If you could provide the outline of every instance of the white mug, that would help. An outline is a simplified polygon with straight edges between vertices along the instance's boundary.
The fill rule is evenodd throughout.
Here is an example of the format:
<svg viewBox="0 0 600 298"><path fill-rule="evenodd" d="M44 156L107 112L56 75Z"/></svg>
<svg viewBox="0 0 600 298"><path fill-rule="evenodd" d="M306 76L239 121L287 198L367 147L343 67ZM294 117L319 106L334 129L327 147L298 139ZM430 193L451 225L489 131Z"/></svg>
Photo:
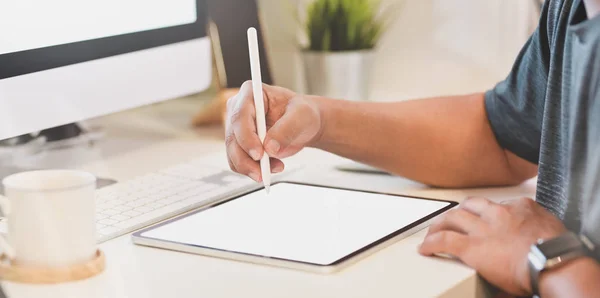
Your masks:
<svg viewBox="0 0 600 298"><path fill-rule="evenodd" d="M14 263L20 266L43 267L64 267L83 263L92 259L96 253L95 202L96 177L91 174L72 170L41 170L21 173L9 176L3 180L6 198L0 199L0 206L7 217L8 233L8 242L0 236L0 249Z"/></svg>

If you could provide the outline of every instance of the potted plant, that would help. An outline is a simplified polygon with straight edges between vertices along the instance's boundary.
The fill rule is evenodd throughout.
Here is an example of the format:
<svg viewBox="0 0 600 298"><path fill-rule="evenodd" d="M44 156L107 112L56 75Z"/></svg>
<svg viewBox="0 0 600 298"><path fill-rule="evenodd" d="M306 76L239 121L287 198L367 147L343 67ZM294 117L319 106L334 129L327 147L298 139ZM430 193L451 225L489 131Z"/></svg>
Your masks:
<svg viewBox="0 0 600 298"><path fill-rule="evenodd" d="M305 20L303 25L307 44L302 53L306 81L307 93L337 98L357 100L364 100L368 98L369 77L374 60L374 50L389 22L392 10L383 11L379 0L313 0L307 6Z"/></svg>

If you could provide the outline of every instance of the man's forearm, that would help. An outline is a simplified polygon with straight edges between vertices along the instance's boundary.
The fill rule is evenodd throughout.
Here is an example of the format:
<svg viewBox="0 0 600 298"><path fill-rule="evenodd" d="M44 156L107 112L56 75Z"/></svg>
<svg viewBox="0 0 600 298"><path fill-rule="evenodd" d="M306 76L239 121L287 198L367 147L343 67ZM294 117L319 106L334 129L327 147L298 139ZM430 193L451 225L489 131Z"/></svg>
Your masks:
<svg viewBox="0 0 600 298"><path fill-rule="evenodd" d="M543 298L563 297L576 298L583 298L600 297L600 265L594 260L590 258L581 258L567 264L563 267L550 271L542 273L540 277L540 293Z"/></svg>
<svg viewBox="0 0 600 298"><path fill-rule="evenodd" d="M427 99L392 103L353 102L314 98L321 107L323 115L323 133L315 145L315 147L382 168L396 174L431 185L446 187L467 187L516 184L535 174L535 166L530 164L526 170L519 166L516 172L505 152L498 144L489 124L484 107L483 93L474 95Z"/></svg>

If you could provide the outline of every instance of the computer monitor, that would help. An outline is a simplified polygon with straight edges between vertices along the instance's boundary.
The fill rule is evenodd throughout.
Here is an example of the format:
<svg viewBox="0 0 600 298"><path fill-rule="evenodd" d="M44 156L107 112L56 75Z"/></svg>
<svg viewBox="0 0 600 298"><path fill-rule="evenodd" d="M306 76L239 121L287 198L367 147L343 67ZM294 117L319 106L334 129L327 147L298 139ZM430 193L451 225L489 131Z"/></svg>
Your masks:
<svg viewBox="0 0 600 298"><path fill-rule="evenodd" d="M210 42L206 33L206 23L207 17L205 0L113 0L91 1L72 0L30 1L0 1L0 140L14 137L127 109L199 92L207 88L211 84L212 63Z"/></svg>

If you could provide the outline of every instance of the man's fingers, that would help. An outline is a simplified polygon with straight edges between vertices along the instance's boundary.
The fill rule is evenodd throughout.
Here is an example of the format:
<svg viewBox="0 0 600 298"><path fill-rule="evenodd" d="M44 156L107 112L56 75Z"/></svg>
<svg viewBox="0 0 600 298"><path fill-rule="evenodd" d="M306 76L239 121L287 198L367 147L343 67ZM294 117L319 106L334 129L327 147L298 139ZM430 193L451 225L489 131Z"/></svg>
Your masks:
<svg viewBox="0 0 600 298"><path fill-rule="evenodd" d="M254 102L252 92L251 83L246 82L242 86L239 93L228 101L228 129L234 134L238 144L250 157L256 161L262 157L263 153L263 147L258 136L256 127Z"/></svg>
<svg viewBox="0 0 600 298"><path fill-rule="evenodd" d="M510 214L509 210L511 206L506 204L499 204L484 198L469 198L462 203L461 203L460 207L480 216L483 219L488 222L496 221L505 218Z"/></svg>
<svg viewBox="0 0 600 298"><path fill-rule="evenodd" d="M465 199L459 206L459 207L468 211L474 214L481 216L485 213L488 212L490 207L497 204L489 200L489 199L477 197L472 197Z"/></svg>
<svg viewBox="0 0 600 298"><path fill-rule="evenodd" d="M532 209L538 206L536 202L531 198L526 197L522 197L522 198L506 202L505 205L514 206L521 208Z"/></svg>
<svg viewBox="0 0 600 298"><path fill-rule="evenodd" d="M269 155L272 156L280 157L280 153L288 146L292 144L302 131L302 126L300 125L301 119L297 119L293 113L287 113L281 118L270 128L265 139L264 148Z"/></svg>
<svg viewBox="0 0 600 298"><path fill-rule="evenodd" d="M451 231L442 231L437 233L428 235L420 246L419 251L422 255L431 256L437 254L444 254L459 258L460 259L464 254L469 245L469 237L466 235Z"/></svg>
<svg viewBox="0 0 600 298"><path fill-rule="evenodd" d="M262 181L261 180L261 176L260 167L258 162L251 159L246 153L237 143L234 138L229 137L227 141L227 151L231 168L236 172L249 177L258 182Z"/></svg>
<svg viewBox="0 0 600 298"><path fill-rule="evenodd" d="M265 144L264 148L269 155L280 158L288 157L284 155L287 147L294 145L305 145L303 144L296 144L299 139L306 133L306 129L311 126L309 122L315 120L311 116L313 112L311 106L300 104L295 105L291 104L283 115L269 130L265 139Z"/></svg>
<svg viewBox="0 0 600 298"><path fill-rule="evenodd" d="M479 231L486 223L483 222L480 217L466 210L462 209L453 209L440 216L434 223L430 226L428 234L434 234L443 231L452 231L457 232L463 234L470 234Z"/></svg>
<svg viewBox="0 0 600 298"><path fill-rule="evenodd" d="M256 131L256 127L253 119L246 114L243 116L237 116L240 118L233 122L232 123L232 128L236 139L238 144L246 154L256 161L261 160L263 153L263 147L261 142Z"/></svg>
<svg viewBox="0 0 600 298"><path fill-rule="evenodd" d="M281 160L274 158L270 158L270 162L271 170L272 173L279 173L283 172L284 168L285 168L284 164Z"/></svg>

